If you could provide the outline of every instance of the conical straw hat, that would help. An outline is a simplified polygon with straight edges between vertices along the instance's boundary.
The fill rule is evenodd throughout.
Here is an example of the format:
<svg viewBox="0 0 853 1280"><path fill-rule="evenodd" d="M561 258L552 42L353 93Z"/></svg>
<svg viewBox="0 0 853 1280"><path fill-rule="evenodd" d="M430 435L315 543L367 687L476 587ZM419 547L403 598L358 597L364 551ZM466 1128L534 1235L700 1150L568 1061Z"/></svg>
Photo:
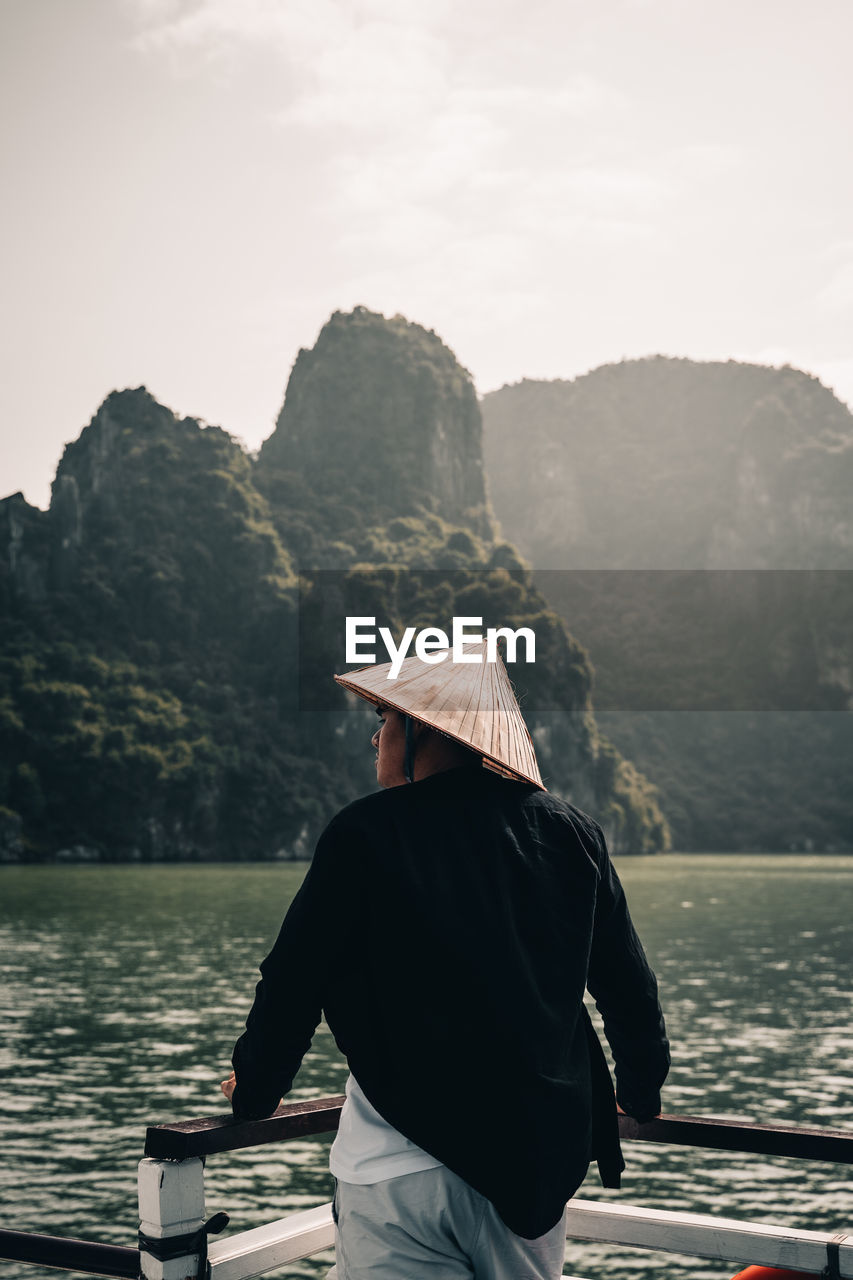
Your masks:
<svg viewBox="0 0 853 1280"><path fill-rule="evenodd" d="M392 662L362 667L334 677L336 682L376 705L386 705L408 714L481 754L483 765L507 777L529 781L544 789L533 744L500 654L493 663L486 661L486 640L464 646L464 653L480 653L481 661L477 663L454 663L450 655L440 663L429 665L416 656L403 660L396 680L388 678Z"/></svg>

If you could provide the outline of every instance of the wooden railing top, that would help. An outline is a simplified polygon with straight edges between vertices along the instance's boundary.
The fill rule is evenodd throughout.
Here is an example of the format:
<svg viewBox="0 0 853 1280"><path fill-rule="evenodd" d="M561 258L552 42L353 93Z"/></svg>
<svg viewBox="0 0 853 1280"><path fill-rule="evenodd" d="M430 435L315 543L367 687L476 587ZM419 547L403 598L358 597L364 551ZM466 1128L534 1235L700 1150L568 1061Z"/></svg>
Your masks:
<svg viewBox="0 0 853 1280"><path fill-rule="evenodd" d="M740 1121L688 1116L663 1115L643 1125L626 1116L619 1116L620 1135L623 1139L797 1158L846 1164L853 1163L853 1133L835 1129L761 1125ZM152 1158L177 1160L240 1149L336 1130L345 1098L341 1095L281 1105L270 1118L239 1123L227 1114L149 1127L146 1132L145 1155Z"/></svg>
<svg viewBox="0 0 853 1280"><path fill-rule="evenodd" d="M241 1149L336 1130L345 1096L339 1095L281 1105L271 1117L256 1121L236 1122L231 1115L221 1115L150 1127L146 1131L145 1156L161 1159L181 1159Z"/></svg>

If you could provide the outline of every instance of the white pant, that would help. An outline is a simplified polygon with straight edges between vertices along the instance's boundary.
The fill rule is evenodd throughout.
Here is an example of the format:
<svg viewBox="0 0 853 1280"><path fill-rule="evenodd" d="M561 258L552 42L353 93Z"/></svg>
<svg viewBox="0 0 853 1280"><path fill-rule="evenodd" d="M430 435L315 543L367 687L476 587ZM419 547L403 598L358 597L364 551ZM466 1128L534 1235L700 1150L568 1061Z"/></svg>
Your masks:
<svg viewBox="0 0 853 1280"><path fill-rule="evenodd" d="M491 1202L442 1165L438 1167L364 1186L338 1182L333 1209L336 1219L336 1266L329 1274L329 1280L465 1280L557 1280L562 1274L566 1243L566 1215L546 1234L531 1241L514 1234L504 1224Z"/></svg>

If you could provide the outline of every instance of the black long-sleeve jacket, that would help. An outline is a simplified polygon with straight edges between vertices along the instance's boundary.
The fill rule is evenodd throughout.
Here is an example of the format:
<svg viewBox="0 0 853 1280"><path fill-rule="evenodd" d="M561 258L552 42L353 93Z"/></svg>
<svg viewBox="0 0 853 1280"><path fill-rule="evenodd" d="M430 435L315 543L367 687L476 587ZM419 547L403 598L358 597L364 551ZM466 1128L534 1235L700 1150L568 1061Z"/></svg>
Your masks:
<svg viewBox="0 0 853 1280"><path fill-rule="evenodd" d="M232 1108L239 1119L270 1115L292 1082L323 1013L365 1096L388 1122L491 1200L510 1229L529 1239L550 1230L584 1177L591 1158L597 1159L606 1185L616 1185L622 1168L612 1087L606 1062L582 1001L587 987L601 1011L616 1066L616 1095L624 1111L642 1121L657 1113L670 1058L655 980L633 926L599 826L578 810L547 792L475 766L457 768L362 798L342 810L327 827L270 954L263 962L255 1000L233 1058L237 1081Z"/></svg>

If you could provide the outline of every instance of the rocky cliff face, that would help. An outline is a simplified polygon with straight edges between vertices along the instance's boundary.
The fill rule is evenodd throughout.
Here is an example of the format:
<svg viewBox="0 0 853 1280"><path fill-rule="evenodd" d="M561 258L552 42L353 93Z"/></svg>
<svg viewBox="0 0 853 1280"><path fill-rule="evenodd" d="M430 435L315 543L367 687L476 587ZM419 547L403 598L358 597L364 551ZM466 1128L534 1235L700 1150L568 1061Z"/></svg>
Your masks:
<svg viewBox="0 0 853 1280"><path fill-rule="evenodd" d="M545 595L589 652L596 671L595 705L599 722L622 752L660 787L676 847L690 849L796 848L850 849L853 841L846 796L853 683L853 605L848 572L853 566L853 415L830 391L805 373L729 362L704 364L660 357L603 367L571 382L523 382L484 397L486 470L495 509L503 530L539 570L581 570L533 575Z"/></svg>
<svg viewBox="0 0 853 1280"><path fill-rule="evenodd" d="M493 530L486 500L483 468L481 415L471 377L437 335L400 317L390 319L358 307L351 313L335 313L323 328L313 349L300 351L291 374L276 428L261 450L257 468L262 481L275 471L297 475L319 502L332 502L361 510L373 523L420 512L432 513L451 524L471 529L477 535L490 536Z"/></svg>
<svg viewBox="0 0 853 1280"><path fill-rule="evenodd" d="M813 377L790 368L777 370L734 362L704 363L657 357L605 366L571 382L522 382L485 396L483 403L486 470L495 511L504 531L537 568L844 568L853 563L853 529L848 496L853 486L853 417L845 406Z"/></svg>
<svg viewBox="0 0 853 1280"><path fill-rule="evenodd" d="M275 599L295 585L292 566L273 527L266 502L252 484L252 461L227 433L216 427L203 427L194 419L179 419L143 388L111 393L77 440L65 448L54 481L49 515L52 535L51 585L65 591L81 581L135 636L147 636L157 626L160 638L189 626L187 640L228 627L231 620L274 605Z"/></svg>
<svg viewBox="0 0 853 1280"><path fill-rule="evenodd" d="M18 492L0 501L0 607L6 614L17 597L35 604L45 599L47 589L47 569L49 556L50 536L49 520L46 513L28 504L22 493Z"/></svg>
<svg viewBox="0 0 853 1280"><path fill-rule="evenodd" d="M853 417L807 382L792 395L769 394L757 402L744 420L731 465L731 483L720 513L708 531L707 568L733 567L843 569L853 567L853 518L849 500L853 489Z"/></svg>
<svg viewBox="0 0 853 1280"><path fill-rule="evenodd" d="M533 625L537 636L537 666L517 680L549 785L596 811L616 851L654 852L667 846L668 831L653 791L599 734L588 704L592 675L586 656L542 598L512 546L496 542L483 479L480 412L469 377L438 338L415 324L360 311L331 319L314 349L297 360L279 423L256 464L223 430L176 417L142 388L111 394L60 461L49 513L36 512L15 496L0 507L0 568L11 620L0 655L0 857L163 858L304 856L331 813L375 784L369 740L374 726L365 706L349 707L330 675L344 666L344 614L376 614L399 635L404 625L449 624L449 614L482 615L485 625ZM330 569L343 570L325 598L330 610L318 606ZM306 573L298 593L294 569L324 568L318 583Z"/></svg>

